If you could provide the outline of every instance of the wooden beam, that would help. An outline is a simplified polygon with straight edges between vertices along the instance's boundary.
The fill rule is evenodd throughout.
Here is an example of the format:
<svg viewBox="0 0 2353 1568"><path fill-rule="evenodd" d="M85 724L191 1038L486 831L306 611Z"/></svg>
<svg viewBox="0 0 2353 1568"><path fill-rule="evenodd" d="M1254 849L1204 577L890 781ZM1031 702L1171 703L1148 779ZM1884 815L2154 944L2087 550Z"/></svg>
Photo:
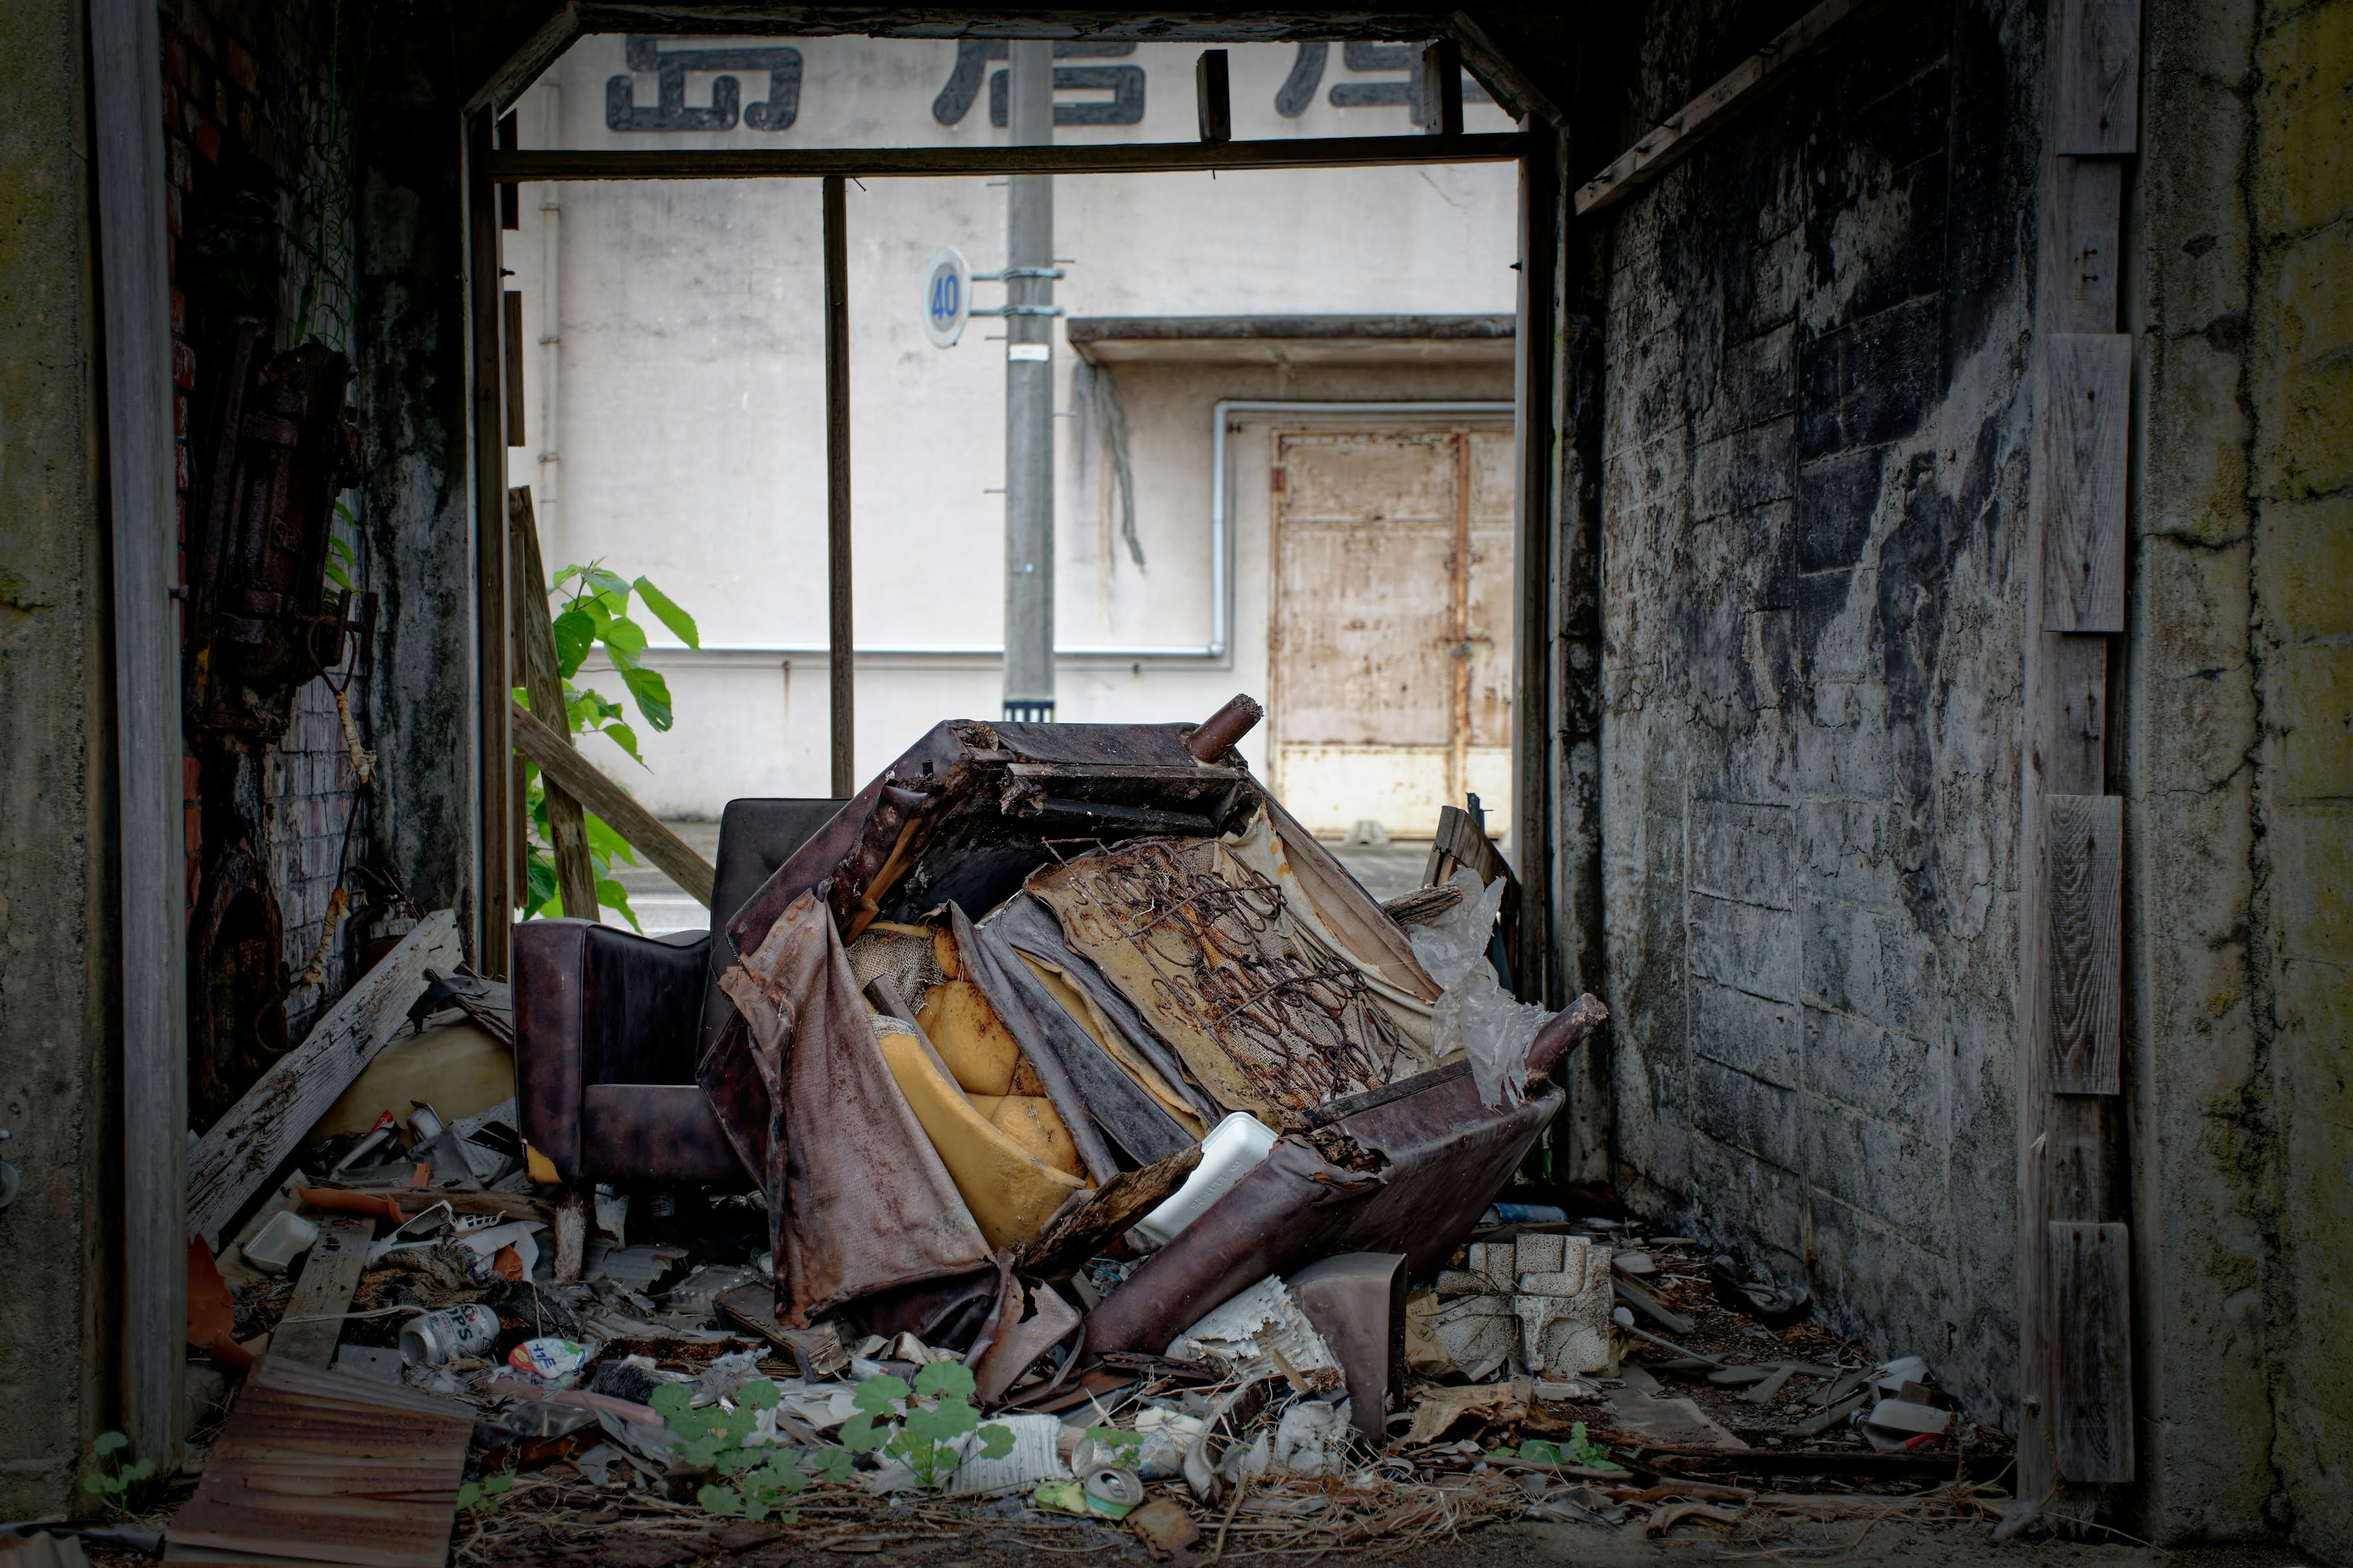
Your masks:
<svg viewBox="0 0 2353 1568"><path fill-rule="evenodd" d="M2113 1095L2120 1089L2121 899L2122 800L2120 796L2053 794L2046 796L2047 909L2048 1027L2054 1093Z"/></svg>
<svg viewBox="0 0 2353 1568"><path fill-rule="evenodd" d="M2052 58L2056 103L2055 151L2062 156L2116 157L2137 151L2140 0L2073 0L2061 7L2058 36Z"/></svg>
<svg viewBox="0 0 2353 1568"><path fill-rule="evenodd" d="M185 1226L183 1207L187 1052L180 650L183 615L173 595L180 582L174 453L164 158L161 121L155 111L158 12L143 0L93 0L89 9L91 164L97 237L113 642L113 763L119 841L90 848L115 867L120 1016L94 1003L87 1026L103 1037L120 1030L122 1117L121 1135L122 1408L136 1452L169 1472L179 1454L185 1375ZM43 1181L79 1180L64 1168L38 1173ZM102 1257L94 1228L86 1257ZM67 1343L49 1352L71 1360L77 1349ZM58 1019L61 1040L81 1026Z"/></svg>
<svg viewBox="0 0 2353 1568"><path fill-rule="evenodd" d="M502 293L502 327L505 427L506 444L512 448L528 445L523 365L523 300L521 291L509 289ZM514 187L504 187L502 194L512 193Z"/></svg>
<svg viewBox="0 0 2353 1568"><path fill-rule="evenodd" d="M1425 46L1419 63L1419 84L1427 132L1445 136L1459 136L1463 133L1462 58L1460 42L1443 37Z"/></svg>
<svg viewBox="0 0 2353 1568"><path fill-rule="evenodd" d="M2055 216L2059 228L2057 296L2052 301L2055 331L2110 335L2117 330L2117 279L2122 261L2119 249L2124 165L2117 160L2062 158L2056 163Z"/></svg>
<svg viewBox="0 0 2353 1568"><path fill-rule="evenodd" d="M509 718L516 750L541 768L543 775L570 794L671 879L683 890L709 908L716 878L712 867L573 747L570 741L510 700Z"/></svg>
<svg viewBox="0 0 2353 1568"><path fill-rule="evenodd" d="M1672 114L1578 190L1574 203L1577 216L1610 207L1691 155L1704 142L1788 77L1799 63L1826 47L1843 28L1877 10L1883 0L1825 0L1703 92Z"/></svg>
<svg viewBox="0 0 2353 1568"><path fill-rule="evenodd" d="M1232 141L1229 50L1223 49L1203 50L1197 59L1196 72L1198 132L1200 142L1227 143Z"/></svg>
<svg viewBox="0 0 2353 1568"><path fill-rule="evenodd" d="M2038 387L2038 440L2031 497L2044 545L2044 628L2055 632L2116 634L2125 630L2123 597L2126 446L2133 342L2128 335L2054 332L2043 342Z"/></svg>
<svg viewBox="0 0 2353 1568"><path fill-rule="evenodd" d="M839 176L826 176L821 185L828 497L828 571L830 785L834 798L846 799L855 794L855 665L853 628L849 378L845 180Z"/></svg>
<svg viewBox="0 0 2353 1568"><path fill-rule="evenodd" d="M548 588L529 487L515 487L509 490L509 519L514 536L516 561L516 628L525 688L533 714L542 716L569 745L571 732L547 601ZM552 780L543 782L552 847L564 912L592 921L601 917L586 834L583 809L577 798Z"/></svg>
<svg viewBox="0 0 2353 1568"><path fill-rule="evenodd" d="M477 906L474 910L476 969L487 978L506 978L513 906L513 772L505 720L514 675L508 668L511 639L506 585L506 422L500 238L495 186L486 175L485 161L492 155L492 115L487 108L470 116L466 129L468 276L471 347L473 520L475 552L477 780L480 795Z"/></svg>
<svg viewBox="0 0 2353 1568"><path fill-rule="evenodd" d="M1460 135L1340 137L1203 142L1071 144L855 149L748 148L703 150L525 150L488 154L491 177L500 183L541 181L735 179L770 177L875 178L1188 172L1436 164L1513 161L1525 154L1530 137L1521 132Z"/></svg>
<svg viewBox="0 0 2353 1568"><path fill-rule="evenodd" d="M179 1233L199 1235L216 1246L221 1231L259 1187L267 1181L349 1084L393 1037L427 984L425 971L449 972L463 960L453 913L445 910L429 914L321 1018L301 1044L278 1060L189 1152L185 1215Z"/></svg>
<svg viewBox="0 0 2353 1568"><path fill-rule="evenodd" d="M270 1334L269 1357L323 1367L331 1365L354 1292L363 1273L375 1226L371 1219L338 1215L320 1222L320 1237L310 1251L279 1327Z"/></svg>
<svg viewBox="0 0 2353 1568"><path fill-rule="evenodd" d="M2134 1478L2135 1447L2129 1345L2129 1236L2126 1225L2053 1222L2048 1226L2048 1268L2052 1286L2052 1436L2060 1475L2077 1483L2125 1483Z"/></svg>

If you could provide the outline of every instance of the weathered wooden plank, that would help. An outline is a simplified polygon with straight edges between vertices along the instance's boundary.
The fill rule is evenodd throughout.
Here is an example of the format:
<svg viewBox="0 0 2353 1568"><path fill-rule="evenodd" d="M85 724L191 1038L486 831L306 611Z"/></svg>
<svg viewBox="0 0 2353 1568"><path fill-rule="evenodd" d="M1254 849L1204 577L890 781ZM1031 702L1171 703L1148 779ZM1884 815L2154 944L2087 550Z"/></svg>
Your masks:
<svg viewBox="0 0 2353 1568"><path fill-rule="evenodd" d="M454 970L463 957L453 914L445 909L429 914L320 1019L301 1044L276 1062L188 1154L186 1231L217 1246L219 1232L401 1026L407 1010L427 988L426 970Z"/></svg>
<svg viewBox="0 0 2353 1568"><path fill-rule="evenodd" d="M112 617L113 756L118 842L113 847L121 1005L121 1131L123 1414L137 1452L169 1467L179 1451L185 1375L185 1222L181 1208L187 1053L181 704L181 614L172 596L178 584L165 162L161 118L154 112L159 42L156 7L141 0L94 0L89 8L90 141L100 288ZM16 1144L20 1163L44 1146ZM63 1170L34 1178L65 1180Z"/></svg>
<svg viewBox="0 0 2353 1568"><path fill-rule="evenodd" d="M375 1232L373 1220L340 1215L321 1221L319 1240L311 1247L280 1324L270 1336L269 1357L322 1367L330 1366L343 1326L342 1314L349 1310Z"/></svg>
<svg viewBox="0 0 2353 1568"><path fill-rule="evenodd" d="M1428 133L1458 137L1463 132L1462 59L1461 44L1453 38L1440 38L1426 45L1419 61L1420 90Z"/></svg>
<svg viewBox="0 0 2353 1568"><path fill-rule="evenodd" d="M1221 142L1113 143L839 149L762 148L664 151L523 151L491 153L488 167L495 181L743 179L768 177L837 177L848 179L1029 174L1063 174L1408 165L1514 161L1527 150L1526 133L1511 132L1459 135L1277 138Z"/></svg>
<svg viewBox="0 0 2353 1568"><path fill-rule="evenodd" d="M2053 794L2046 796L2048 1018L2052 1090L2063 1094L2115 1094L2119 1089L2122 797Z"/></svg>
<svg viewBox="0 0 2353 1568"><path fill-rule="evenodd" d="M568 742L570 725L563 700L563 687L548 606L548 583L537 536L532 494L528 487L514 487L509 490L509 518L516 545L515 620L524 684L533 711ZM592 921L600 916L580 802L568 791L550 780L545 781L545 802L562 907L566 914Z"/></svg>
<svg viewBox="0 0 2353 1568"><path fill-rule="evenodd" d="M2042 789L2054 794L2094 795L2102 793L2105 773L2107 643L2105 637L2047 634L2042 637L2042 700L2035 717L2035 760Z"/></svg>
<svg viewBox="0 0 2353 1568"><path fill-rule="evenodd" d="M1881 0L1826 0L1665 120L1577 192L1574 209L1578 216L1609 207L1696 152L1699 145L1785 79L1804 60L1829 45L1842 27L1877 10Z"/></svg>
<svg viewBox="0 0 2353 1568"><path fill-rule="evenodd" d="M2055 297L2052 301L2053 331L2109 335L2116 331L2123 164L2116 160L2062 158L2055 164L2054 217L2057 225Z"/></svg>
<svg viewBox="0 0 2353 1568"><path fill-rule="evenodd" d="M2120 156L2137 151L2140 0L2060 0L2058 37L2051 63L2054 74L2056 151L2061 156Z"/></svg>
<svg viewBox="0 0 2353 1568"><path fill-rule="evenodd" d="M505 433L506 443L511 448L527 446L525 399L523 326L523 300L521 291L509 289L503 293L502 330ZM502 187L502 197L515 188Z"/></svg>
<svg viewBox="0 0 2353 1568"><path fill-rule="evenodd" d="M1224 49L1206 49L1198 57L1196 69L1197 119L1199 140L1205 142L1227 142L1232 140L1229 51Z"/></svg>
<svg viewBox="0 0 2353 1568"><path fill-rule="evenodd" d="M2114 1483L2132 1480L2135 1468L2129 1323L2129 1234L2126 1225L2054 1221L2048 1226L2048 1266L2054 1315L2051 1328L2053 1354L2052 1433L2060 1475L2077 1483Z"/></svg>
<svg viewBox="0 0 2353 1568"><path fill-rule="evenodd" d="M568 738L545 725L510 698L509 720L516 750L540 767L544 776L566 791L649 859L688 894L708 907L716 876L712 866L574 748Z"/></svg>
<svg viewBox="0 0 2353 1568"><path fill-rule="evenodd" d="M2036 418L2039 437L2032 493L2043 547L2044 629L2052 632L2119 633L2123 631L2126 456L2132 349L2130 337L2119 334L2052 333L2044 342Z"/></svg>
<svg viewBox="0 0 2353 1568"><path fill-rule="evenodd" d="M1559 485L1565 418L1557 308L1562 287L1563 140L1547 136L1521 164L1518 222L1522 267L1516 288L1518 310L1514 343L1516 400L1521 426L1515 489L1517 540L1514 553L1516 667L1512 677L1514 835L1525 887L1548 890L1553 884L1555 773L1558 749L1549 710L1558 680L1556 563L1560 553ZM1510 963L1521 995L1556 1007L1565 1000L1553 960L1552 900L1536 897L1521 901Z"/></svg>

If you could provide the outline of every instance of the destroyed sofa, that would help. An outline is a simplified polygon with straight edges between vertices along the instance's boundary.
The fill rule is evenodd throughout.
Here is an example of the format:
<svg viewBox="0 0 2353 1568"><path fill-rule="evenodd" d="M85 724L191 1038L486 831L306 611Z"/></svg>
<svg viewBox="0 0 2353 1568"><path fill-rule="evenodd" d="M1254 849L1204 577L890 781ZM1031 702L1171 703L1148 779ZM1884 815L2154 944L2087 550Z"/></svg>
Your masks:
<svg viewBox="0 0 2353 1568"><path fill-rule="evenodd" d="M522 922L513 933L517 1106L529 1142L550 1159L565 1182L624 1181L744 1184L746 1175L695 1076L696 1064L733 1010L717 987L720 975L736 961L723 934L727 920L843 805L839 799L744 799L730 802L722 816L709 929L649 937L576 918Z"/></svg>
<svg viewBox="0 0 2353 1568"><path fill-rule="evenodd" d="M1389 1253L1427 1275L1460 1244L1562 1102L1548 1069L1603 1018L1590 997L1546 1023L1508 1079L1483 1095L1433 1020L1441 995L1401 929L1250 774L1233 744L1258 718L1240 698L1203 726L942 723L821 824L723 921L696 973L614 932L524 930L516 958L523 1131L572 1180L604 1174L715 1181L714 1125L767 1201L781 1326L840 1312L866 1331L908 1331L967 1356L987 1398L1000 1394L1059 1342L1082 1348L1060 1367L1164 1349L1189 1322L1263 1278L1338 1253ZM1054 1286L1099 1251L1132 1252L1134 1223L1187 1178L1208 1128L1245 1111L1281 1135L1268 1155L1084 1315ZM659 1018L667 1032L640 1043L628 1020ZM690 1052L702 1104L675 1076ZM663 1085L658 1102L617 1068Z"/></svg>

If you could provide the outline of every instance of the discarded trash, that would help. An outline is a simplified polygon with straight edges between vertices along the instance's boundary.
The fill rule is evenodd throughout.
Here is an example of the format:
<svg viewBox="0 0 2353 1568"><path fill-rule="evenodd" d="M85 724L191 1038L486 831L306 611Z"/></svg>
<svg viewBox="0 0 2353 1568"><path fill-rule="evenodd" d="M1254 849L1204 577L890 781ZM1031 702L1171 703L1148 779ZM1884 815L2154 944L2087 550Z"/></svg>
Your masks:
<svg viewBox="0 0 2353 1568"><path fill-rule="evenodd" d="M565 1387L590 1356L588 1347L569 1340L551 1336L524 1340L509 1352L508 1364L517 1372L553 1388Z"/></svg>
<svg viewBox="0 0 2353 1568"><path fill-rule="evenodd" d="M1482 1103L1495 1109L1518 1104L1528 1051L1546 1016L1542 1006L1515 1001L1503 991L1488 955L1493 931L1509 884L1501 877L1482 888L1477 872L1458 866L1449 882L1462 891L1462 903L1430 922L1409 929L1414 952L1426 973L1444 989L1432 1010L1432 1050L1441 1061L1458 1051L1468 1059Z"/></svg>
<svg viewBox="0 0 2353 1568"><path fill-rule="evenodd" d="M1345 1386L1344 1372L1327 1342L1313 1327L1280 1278L1269 1276L1202 1317L1167 1347L1172 1359L1209 1362L1231 1380L1245 1383L1266 1376L1282 1375L1300 1392L1332 1393Z"/></svg>
<svg viewBox="0 0 2353 1568"><path fill-rule="evenodd" d="M445 1366L459 1356L486 1356L491 1349L499 1334L499 1317L489 1308L476 1303L428 1312L409 1321L401 1329L399 1339L400 1358L410 1366Z"/></svg>
<svg viewBox="0 0 2353 1568"><path fill-rule="evenodd" d="M1482 1225L1503 1226L1507 1225L1563 1224L1568 1219L1566 1210L1556 1205L1498 1202L1490 1205L1482 1218Z"/></svg>
<svg viewBox="0 0 2353 1568"><path fill-rule="evenodd" d="M1811 1300L1802 1286L1781 1287L1751 1279L1749 1270L1729 1253L1718 1253L1709 1260L1708 1274L1717 1300L1731 1310L1750 1316L1768 1329L1784 1329L1810 1315Z"/></svg>
<svg viewBox="0 0 2353 1568"><path fill-rule="evenodd" d="M1187 1550L1202 1538L1199 1527L1179 1504L1165 1498L1149 1500L1127 1514L1125 1521L1156 1559Z"/></svg>
<svg viewBox="0 0 2353 1568"><path fill-rule="evenodd" d="M238 1249L247 1263L272 1274L284 1274L293 1260L314 1246L320 1234L317 1225L288 1209L276 1215L263 1228Z"/></svg>
<svg viewBox="0 0 2353 1568"><path fill-rule="evenodd" d="M1145 1500L1145 1489L1139 1478L1131 1470L1113 1466L1095 1466L1081 1479L1092 1510L1119 1519Z"/></svg>
<svg viewBox="0 0 2353 1568"><path fill-rule="evenodd" d="M1136 1223L1155 1243L1165 1245L1233 1186L1267 1155L1276 1141L1277 1133L1248 1112L1237 1111L1228 1115L1202 1140L1200 1163L1173 1196Z"/></svg>

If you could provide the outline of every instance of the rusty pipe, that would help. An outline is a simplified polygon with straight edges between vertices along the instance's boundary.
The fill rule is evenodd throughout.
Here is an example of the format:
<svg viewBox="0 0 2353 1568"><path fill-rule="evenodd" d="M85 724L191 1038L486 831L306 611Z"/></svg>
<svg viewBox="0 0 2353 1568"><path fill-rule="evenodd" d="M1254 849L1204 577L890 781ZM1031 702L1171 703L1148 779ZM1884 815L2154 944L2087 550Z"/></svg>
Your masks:
<svg viewBox="0 0 2353 1568"><path fill-rule="evenodd" d="M1608 1020L1607 1007L1589 993L1580 994L1570 1006L1547 1019L1530 1044L1526 1062L1526 1079L1532 1083L1545 1078L1555 1065Z"/></svg>
<svg viewBox="0 0 2353 1568"><path fill-rule="evenodd" d="M1265 713L1261 704L1246 694L1237 694L1186 738L1187 750L1202 763L1214 763L1260 723Z"/></svg>

